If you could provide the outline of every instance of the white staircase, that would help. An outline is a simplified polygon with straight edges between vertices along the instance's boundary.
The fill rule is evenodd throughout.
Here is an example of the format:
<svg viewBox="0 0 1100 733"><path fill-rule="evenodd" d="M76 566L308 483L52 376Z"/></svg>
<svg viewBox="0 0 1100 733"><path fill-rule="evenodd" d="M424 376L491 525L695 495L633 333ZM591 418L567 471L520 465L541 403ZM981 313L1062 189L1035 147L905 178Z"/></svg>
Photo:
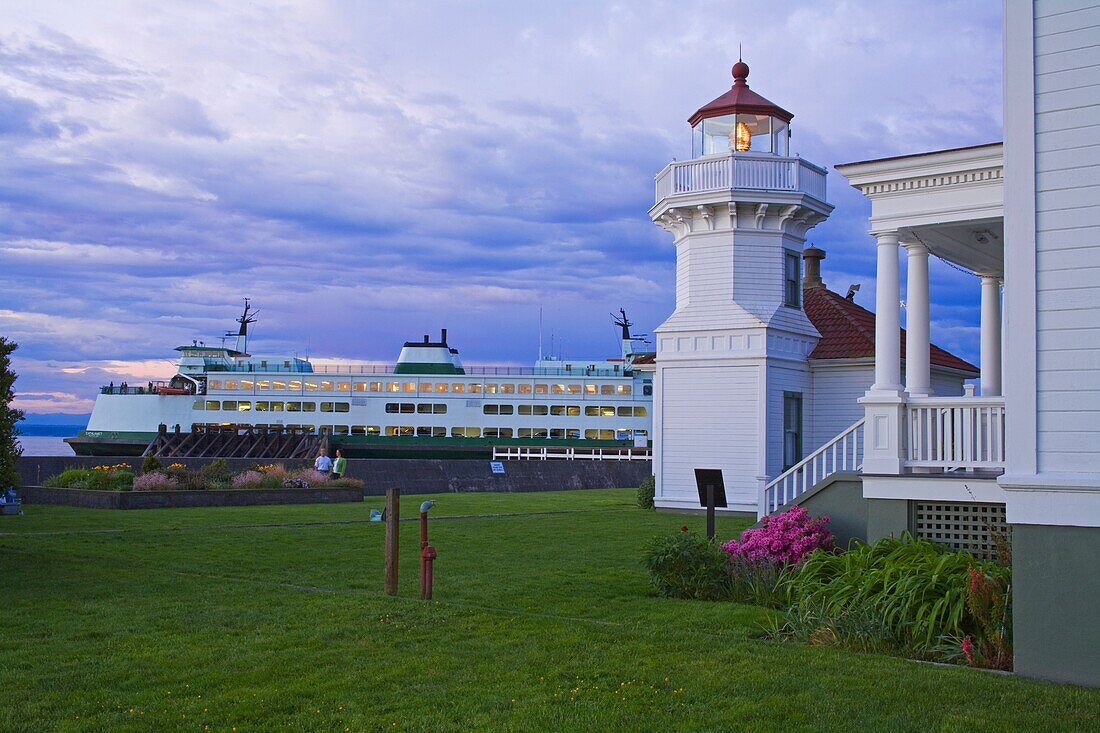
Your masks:
<svg viewBox="0 0 1100 733"><path fill-rule="evenodd" d="M805 493L823 480L839 472L861 470L865 419L861 418L804 459L781 474L765 487L758 510L758 519L772 513Z"/></svg>

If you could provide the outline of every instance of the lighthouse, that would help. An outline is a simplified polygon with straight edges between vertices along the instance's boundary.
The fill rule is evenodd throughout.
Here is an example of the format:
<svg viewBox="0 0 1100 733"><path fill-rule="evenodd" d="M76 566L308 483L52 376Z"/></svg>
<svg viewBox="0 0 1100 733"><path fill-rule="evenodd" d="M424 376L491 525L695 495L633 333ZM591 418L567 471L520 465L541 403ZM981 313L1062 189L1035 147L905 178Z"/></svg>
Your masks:
<svg viewBox="0 0 1100 733"><path fill-rule="evenodd" d="M676 251L676 310L656 330L657 355L654 388L654 470L657 481L655 504L665 508L699 508L694 468L722 469L730 511L756 512L766 482L802 458L803 430L812 401L808 357L821 337L803 310L802 253L808 232L830 214L833 207L826 202L826 170L791 153L791 114L748 87L749 66L740 59L732 68L733 84L729 90L690 115L691 159L669 163L656 177L656 204L648 211L653 222L671 234Z"/></svg>

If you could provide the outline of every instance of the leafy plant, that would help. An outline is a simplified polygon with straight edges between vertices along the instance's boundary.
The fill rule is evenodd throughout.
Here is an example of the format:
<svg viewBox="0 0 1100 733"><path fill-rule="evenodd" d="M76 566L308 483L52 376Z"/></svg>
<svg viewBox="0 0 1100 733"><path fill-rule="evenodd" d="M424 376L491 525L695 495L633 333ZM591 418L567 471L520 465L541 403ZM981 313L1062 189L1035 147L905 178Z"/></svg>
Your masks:
<svg viewBox="0 0 1100 733"><path fill-rule="evenodd" d="M644 563L649 573L651 586L661 595L667 597L713 600L728 599L731 593L731 580L728 568L728 556L717 543L688 531L685 526L680 532L654 538L646 544Z"/></svg>
<svg viewBox="0 0 1100 733"><path fill-rule="evenodd" d="M756 560L738 555L730 555L727 559L727 570L730 580L730 596L732 600L774 608L783 606L783 596L779 593L777 586L783 574L783 566L769 561Z"/></svg>
<svg viewBox="0 0 1100 733"><path fill-rule="evenodd" d="M968 611L975 623L974 633L963 638L960 645L969 666L1006 670L1012 668L1012 659L1010 583L1005 572L988 573L977 567L970 567L966 602Z"/></svg>
<svg viewBox="0 0 1100 733"><path fill-rule="evenodd" d="M265 479L265 475L259 471L252 470L239 473L231 479L231 487L235 489L260 488L263 484Z"/></svg>
<svg viewBox="0 0 1100 733"><path fill-rule="evenodd" d="M220 458L214 460L202 467L199 471L199 477L204 487L212 488L220 484L228 484L233 477L233 473L225 460Z"/></svg>
<svg viewBox="0 0 1100 733"><path fill-rule="evenodd" d="M968 553L952 551L943 546L904 535L900 538L886 538L872 545L858 544L840 555L816 551L799 565L787 569L779 585L789 607L786 631L804 638L810 628L843 628L847 620L873 618L881 623L880 641L884 644L901 646L918 656L936 655L945 640L976 634L980 625L968 608L967 597L972 568L987 576L1007 580L1007 569L978 561Z"/></svg>
<svg viewBox="0 0 1100 733"><path fill-rule="evenodd" d="M763 517L759 526L745 531L739 540L731 540L722 547L729 555L755 561L783 565L796 564L811 553L820 550L832 551L835 540L827 528L828 517L814 518L800 506L794 506L788 511Z"/></svg>
<svg viewBox="0 0 1100 733"><path fill-rule="evenodd" d="M637 504L641 509L651 510L655 509L654 499L655 497L655 476L647 476L641 483L637 491Z"/></svg>
<svg viewBox="0 0 1100 733"><path fill-rule="evenodd" d="M46 487L55 488L87 488L90 471L86 469L78 468L69 468L56 475L50 477L43 482Z"/></svg>

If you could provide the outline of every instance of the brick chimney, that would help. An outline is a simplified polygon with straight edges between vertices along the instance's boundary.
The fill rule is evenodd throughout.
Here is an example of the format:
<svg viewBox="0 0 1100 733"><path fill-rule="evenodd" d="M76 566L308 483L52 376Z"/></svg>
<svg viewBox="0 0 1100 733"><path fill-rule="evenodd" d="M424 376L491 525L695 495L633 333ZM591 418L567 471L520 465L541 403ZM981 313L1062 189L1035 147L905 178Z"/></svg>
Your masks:
<svg viewBox="0 0 1100 733"><path fill-rule="evenodd" d="M827 254L822 250L812 246L805 249L802 253L804 262L803 289L824 288L825 285L821 277L821 271L820 264Z"/></svg>

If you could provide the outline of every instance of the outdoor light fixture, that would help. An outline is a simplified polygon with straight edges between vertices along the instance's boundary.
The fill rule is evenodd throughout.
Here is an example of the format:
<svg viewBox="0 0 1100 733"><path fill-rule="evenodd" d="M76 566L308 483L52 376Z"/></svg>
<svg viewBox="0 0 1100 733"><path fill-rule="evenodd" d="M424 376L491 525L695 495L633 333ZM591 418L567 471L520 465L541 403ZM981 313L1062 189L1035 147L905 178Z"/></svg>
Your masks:
<svg viewBox="0 0 1100 733"><path fill-rule="evenodd" d="M431 500L422 502L420 509L420 513L426 513L434 506L435 502Z"/></svg>
<svg viewBox="0 0 1100 733"><path fill-rule="evenodd" d="M748 125L744 122L737 122L733 132L730 133L731 143L731 148L737 152L745 152L750 150L751 144L751 133Z"/></svg>

